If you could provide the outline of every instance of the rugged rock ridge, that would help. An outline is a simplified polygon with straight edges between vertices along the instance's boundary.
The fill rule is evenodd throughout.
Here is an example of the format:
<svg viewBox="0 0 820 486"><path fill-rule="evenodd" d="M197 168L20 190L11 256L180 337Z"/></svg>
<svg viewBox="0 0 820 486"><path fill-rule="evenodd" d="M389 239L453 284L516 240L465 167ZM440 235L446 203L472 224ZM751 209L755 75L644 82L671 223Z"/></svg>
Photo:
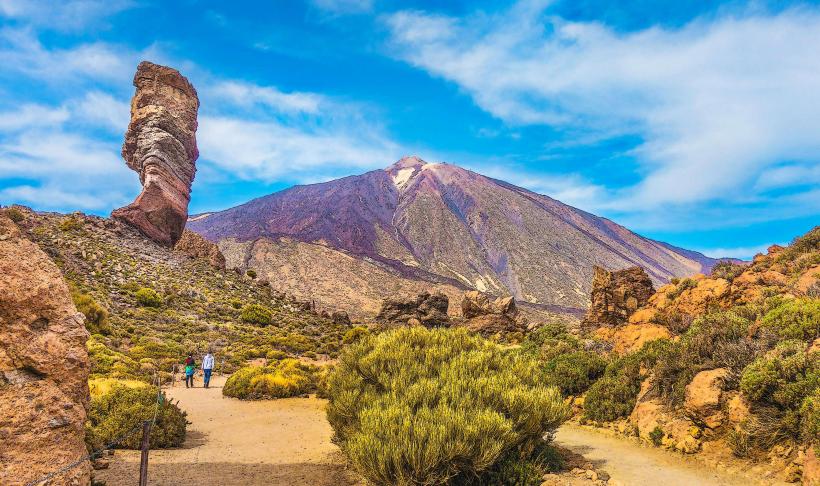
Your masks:
<svg viewBox="0 0 820 486"><path fill-rule="evenodd" d="M591 303L582 323L583 327L590 329L602 326L614 327L626 323L627 319L639 308L645 305L654 293L653 282L643 268L637 267L611 272L595 265L590 296Z"/></svg>
<svg viewBox="0 0 820 486"><path fill-rule="evenodd" d="M496 298L492 301L487 294L476 291L469 291L464 294L461 304L463 318L465 319L464 326L473 331L486 335L493 335L499 333L526 332L526 325L524 321L518 318L518 310L514 298L510 296Z"/></svg>
<svg viewBox="0 0 820 486"><path fill-rule="evenodd" d="M428 291L419 294L414 298L392 298L384 299L379 313L376 317L376 321L390 326L413 325L423 325L427 327L437 327L448 326L450 322L447 313L449 305L449 300L447 296L441 293L430 294Z"/></svg>
<svg viewBox="0 0 820 486"><path fill-rule="evenodd" d="M224 257L217 245L205 239L198 234L185 230L180 239L174 247L174 251L184 254L192 258L197 258L205 260L218 269L225 269L226 262Z"/></svg>
<svg viewBox="0 0 820 486"><path fill-rule="evenodd" d="M74 306L67 286L58 268L36 244L23 237L17 226L0 213L0 340L0 480L0 484L9 485L25 484L83 458L86 453L84 438L88 390L89 362L85 344L88 337L83 316ZM53 479L55 484L84 486L90 483L90 464L86 461Z"/></svg>
<svg viewBox="0 0 820 486"><path fill-rule="evenodd" d="M131 118L122 151L122 155L129 168L139 173L143 189L135 201L127 206L114 211L111 216L137 228L146 236L162 245L171 247L181 238L187 218L191 187L196 171L195 162L199 155L196 142L197 114L199 103L196 91L186 78L174 69L144 61L138 67L134 79L136 91L131 103Z"/></svg>

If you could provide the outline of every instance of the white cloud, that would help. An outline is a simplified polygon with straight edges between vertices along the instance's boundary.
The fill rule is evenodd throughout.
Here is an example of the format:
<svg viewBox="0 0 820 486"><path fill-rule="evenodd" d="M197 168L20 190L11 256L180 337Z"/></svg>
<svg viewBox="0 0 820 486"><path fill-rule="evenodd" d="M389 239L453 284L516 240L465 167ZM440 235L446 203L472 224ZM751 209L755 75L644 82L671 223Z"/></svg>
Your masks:
<svg viewBox="0 0 820 486"><path fill-rule="evenodd" d="M472 97L481 108L512 125L548 124L577 133L578 128L607 136L639 134L645 141L633 152L642 165L643 180L634 186L610 193L612 208L630 211L667 204L688 205L710 200L748 197L749 186L769 167L784 160L798 160L812 172L820 162L820 90L820 57L816 53L820 14L816 9L792 9L771 17L754 14L695 21L677 30L654 27L639 32L619 33L599 23L579 23L546 16L541 8L522 3L500 15L477 14L462 20L417 12L398 12L387 19L392 38L391 52L410 63L455 83Z"/></svg>
<svg viewBox="0 0 820 486"><path fill-rule="evenodd" d="M125 100L118 99L107 93L96 91L90 91L82 98L71 103L77 117L87 122L105 127L112 132L118 134L123 134L127 128L130 118L130 108L129 103Z"/></svg>
<svg viewBox="0 0 820 486"><path fill-rule="evenodd" d="M0 0L0 16L23 21L27 23L62 31L71 31L91 28L107 17L133 6L134 2L126 0Z"/></svg>
<svg viewBox="0 0 820 486"><path fill-rule="evenodd" d="M42 209L62 208L68 205L73 209L92 210L104 210L128 201L127 193L134 193L137 176L125 166L120 157L118 144L101 142L87 136L63 131L61 127L42 129L34 128L0 142L0 173L3 177L37 181L7 187L0 192L0 200L3 204L16 203L27 204Z"/></svg>
<svg viewBox="0 0 820 486"><path fill-rule="evenodd" d="M0 33L0 62L4 67L3 77L13 73L19 73L42 82L60 83L73 82L84 80L98 83L113 83L128 86L136 66L140 58L140 54L123 47L117 47L104 43L86 43L63 49L50 49L44 46L36 36L28 29L2 29Z"/></svg>
<svg viewBox="0 0 820 486"><path fill-rule="evenodd" d="M254 121L236 117L220 116L202 116L200 120L198 135L199 148L203 159L240 178L266 181L285 180L303 182L316 179L317 174L342 168L355 169L382 167L400 151L394 143L367 126L323 129L312 129L305 126L293 127L273 119Z"/></svg>
<svg viewBox="0 0 820 486"><path fill-rule="evenodd" d="M707 256L714 258L729 258L750 259L759 253L766 253L766 249L773 244L763 244L763 245L736 247L716 248L707 248L695 250L700 252ZM779 243L785 245L789 243Z"/></svg>
<svg viewBox="0 0 820 486"><path fill-rule="evenodd" d="M313 93L284 93L276 88L268 86L260 86L243 82L229 80L217 83L209 88L210 94L218 100L224 100L249 109L255 105L261 105L278 112L289 113L301 113L316 114L319 110L320 104L325 101L323 96Z"/></svg>
<svg viewBox="0 0 820 486"><path fill-rule="evenodd" d="M0 130L7 132L12 132L17 130L40 126L49 126L63 124L69 117L69 111L64 107L50 107L38 104L29 104L22 105L19 109L9 112L0 112Z"/></svg>

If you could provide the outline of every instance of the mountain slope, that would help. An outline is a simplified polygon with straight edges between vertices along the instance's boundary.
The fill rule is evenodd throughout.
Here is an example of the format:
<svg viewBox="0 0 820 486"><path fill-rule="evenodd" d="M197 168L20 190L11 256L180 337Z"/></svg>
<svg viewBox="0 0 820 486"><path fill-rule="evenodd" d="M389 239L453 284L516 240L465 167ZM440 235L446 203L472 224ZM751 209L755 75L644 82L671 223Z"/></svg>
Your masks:
<svg viewBox="0 0 820 486"><path fill-rule="evenodd" d="M232 245L263 238L269 243L266 251L287 239L322 245L360 259L366 259L387 268L400 279L445 282L459 288L472 288L497 294L512 294L518 301L579 308L586 306L592 267L596 264L613 270L639 264L658 283L707 270L714 261L702 255L642 237L606 219L581 211L548 197L448 164L429 164L416 157L408 157L387 168L324 183L290 188L224 211L203 215L189 221L188 228L218 243L228 255ZM324 278L315 272L302 277L309 280ZM256 266L265 272L264 259L256 258ZM254 260L254 255L245 253L244 263ZM277 274L270 274L272 285L277 286ZM343 288L348 282L335 283Z"/></svg>

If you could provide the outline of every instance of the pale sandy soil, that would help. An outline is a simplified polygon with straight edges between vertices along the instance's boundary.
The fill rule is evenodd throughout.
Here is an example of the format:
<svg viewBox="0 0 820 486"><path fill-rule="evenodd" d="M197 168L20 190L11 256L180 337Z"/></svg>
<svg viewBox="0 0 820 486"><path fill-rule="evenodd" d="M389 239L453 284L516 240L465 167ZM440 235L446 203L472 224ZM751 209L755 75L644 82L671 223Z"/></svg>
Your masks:
<svg viewBox="0 0 820 486"><path fill-rule="evenodd" d="M355 476L346 468L343 456L335 445L331 443L331 429L325 418L324 400L313 398L299 398L265 401L243 401L223 397L220 390L225 378L215 376L210 389L201 388L202 380L198 376L196 388L188 389L178 386L167 391L168 398L179 400L180 407L188 413L189 426L186 441L181 449L151 450L149 458L149 485L207 484L212 485L356 485ZM138 481L139 452L118 450L113 458L109 469L96 471L95 478L105 480L109 486L132 486Z"/></svg>
<svg viewBox="0 0 820 486"><path fill-rule="evenodd" d="M614 437L602 432L572 424L564 424L557 433L555 440L557 444L583 456L598 468L607 471L613 480L618 480L624 485L703 486L779 485L784 484L774 480L746 474L728 467L720 467L705 464L694 457L690 457L660 449L642 445L624 438Z"/></svg>

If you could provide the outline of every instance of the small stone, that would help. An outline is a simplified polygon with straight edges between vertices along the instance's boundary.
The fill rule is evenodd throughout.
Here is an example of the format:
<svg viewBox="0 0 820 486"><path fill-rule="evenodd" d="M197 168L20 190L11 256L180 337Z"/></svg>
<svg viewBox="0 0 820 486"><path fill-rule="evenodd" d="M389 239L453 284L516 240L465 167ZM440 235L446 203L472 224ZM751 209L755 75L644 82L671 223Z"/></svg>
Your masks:
<svg viewBox="0 0 820 486"><path fill-rule="evenodd" d="M110 463L111 462L106 459L98 458L93 461L92 464L93 469L96 470L108 469L110 467Z"/></svg>
<svg viewBox="0 0 820 486"><path fill-rule="evenodd" d="M598 479L598 474L593 470L586 470L585 472L586 478L592 481L597 481Z"/></svg>

